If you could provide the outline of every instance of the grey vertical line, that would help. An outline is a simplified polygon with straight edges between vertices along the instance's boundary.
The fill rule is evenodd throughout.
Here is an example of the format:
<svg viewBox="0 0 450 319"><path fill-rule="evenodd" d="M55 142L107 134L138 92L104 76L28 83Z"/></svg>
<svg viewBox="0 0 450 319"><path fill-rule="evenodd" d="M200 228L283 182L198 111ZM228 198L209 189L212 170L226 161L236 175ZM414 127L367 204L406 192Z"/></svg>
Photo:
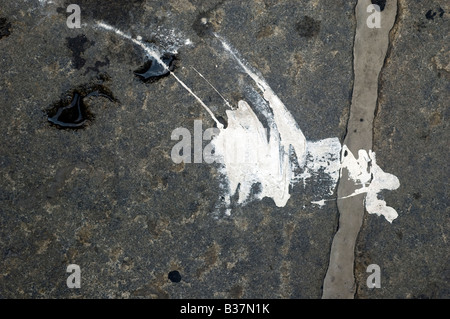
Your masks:
<svg viewBox="0 0 450 319"><path fill-rule="evenodd" d="M355 10L357 24L354 43L353 54L354 84L350 111L344 143L353 154L357 154L360 149L368 151L372 149L373 129L374 114L377 106L379 75L385 60L389 42L389 33L393 26L397 12L397 0L388 1L383 11L379 13L381 18L380 28L370 28L367 24L367 18L372 14L366 10L373 3L369 0L358 0ZM356 240L361 227L365 210L364 205L365 194L344 198L355 191L356 187L355 183L349 179L347 169L341 169L340 179L337 190L337 203L339 214L339 227L333 239L331 248L329 266L324 280L322 298L327 299L332 298L353 299L356 291L354 272L354 254ZM341 158L346 155L342 153Z"/></svg>

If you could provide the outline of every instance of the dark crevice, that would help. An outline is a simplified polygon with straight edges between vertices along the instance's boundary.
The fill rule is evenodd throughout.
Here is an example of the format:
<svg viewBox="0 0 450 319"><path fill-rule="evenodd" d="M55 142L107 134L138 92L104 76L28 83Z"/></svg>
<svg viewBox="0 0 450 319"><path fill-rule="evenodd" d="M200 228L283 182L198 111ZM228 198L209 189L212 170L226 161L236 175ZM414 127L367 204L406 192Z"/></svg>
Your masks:
<svg viewBox="0 0 450 319"><path fill-rule="evenodd" d="M375 5L378 5L380 8L381 13L384 9L386 4L386 0L371 0L371 3Z"/></svg>
<svg viewBox="0 0 450 319"><path fill-rule="evenodd" d="M372 124L372 149L374 149L375 135L375 123L382 101L381 97L383 87L382 82L383 82L382 75L383 71L389 63L393 45L394 45L399 29L400 22L402 14L402 7L401 2L404 0L397 0L397 4L396 15L393 26L389 33L389 41L388 46L383 64L380 70L378 77L377 100L374 112L374 116ZM356 271L357 267L357 256L355 255L353 267L354 271L355 283L356 287L354 297L356 299L358 299L359 281L358 283ZM359 231L357 237L355 241L355 249L360 241L362 230L367 223L367 214L365 214ZM372 181L373 175L371 179Z"/></svg>
<svg viewBox="0 0 450 319"><path fill-rule="evenodd" d="M347 119L346 124L345 131L342 137L342 144L344 144L346 138L348 133L348 129L350 118L353 95L355 76L355 72L354 63L355 55L354 51L356 34L357 25L356 16L356 12L357 0L353 8L353 16L352 14L354 25L354 31L352 44L351 57L351 71L353 75L352 80L350 93L349 98L349 103L347 115ZM338 186L339 181L338 179L337 184ZM341 160L342 162L342 157Z"/></svg>

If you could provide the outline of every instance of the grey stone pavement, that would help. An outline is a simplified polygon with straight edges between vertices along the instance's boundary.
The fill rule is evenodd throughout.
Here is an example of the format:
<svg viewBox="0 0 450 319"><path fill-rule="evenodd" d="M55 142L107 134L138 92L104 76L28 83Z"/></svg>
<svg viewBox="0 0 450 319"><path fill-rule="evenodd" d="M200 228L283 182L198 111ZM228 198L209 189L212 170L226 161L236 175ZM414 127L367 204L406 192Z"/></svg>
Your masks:
<svg viewBox="0 0 450 319"><path fill-rule="evenodd" d="M225 58L213 31L226 39L252 68L259 71L293 116L309 142L337 136L342 144L346 135L353 90L353 46L356 28L355 9L357 1L226 0L218 1L189 0L77 1L0 0L0 298L321 298L334 235L340 224L336 201L328 201L322 208L310 202L322 198L328 186L320 178L292 186L286 207L277 207L269 197L233 207L230 215L214 212L222 193L218 164L194 163L176 164L171 160L172 131L179 126L193 130L194 120L202 120L204 129L215 124L203 107L171 76L143 83L133 72L142 68L147 59L143 48L124 37L97 26L100 21L163 51L178 50L173 72L210 107L215 116L226 120L224 100L194 71L194 67L233 105L253 92L247 78L232 59ZM378 82L378 96L373 125L373 146L379 167L399 178L400 188L382 193L383 199L399 213L391 225L384 217L366 213L356 241L354 266L355 298L450 298L450 223L448 190L450 44L449 39L449 2L398 0L398 14L389 36L390 44ZM48 121L50 109L70 104L76 92L85 97L79 102L87 106L87 123L81 128L62 128ZM81 7L81 28L68 28L66 8L73 2ZM81 266L81 288L68 288L66 267L72 263ZM380 266L381 288L368 288L366 269L372 263ZM105 96L87 96L97 91Z"/></svg>

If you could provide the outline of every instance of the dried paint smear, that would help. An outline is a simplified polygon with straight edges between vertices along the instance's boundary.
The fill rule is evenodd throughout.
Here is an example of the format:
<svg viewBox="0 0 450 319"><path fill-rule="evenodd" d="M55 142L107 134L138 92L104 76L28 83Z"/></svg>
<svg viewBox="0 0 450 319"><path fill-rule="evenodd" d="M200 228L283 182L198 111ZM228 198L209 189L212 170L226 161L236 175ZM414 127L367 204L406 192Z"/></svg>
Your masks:
<svg viewBox="0 0 450 319"><path fill-rule="evenodd" d="M343 151L344 154L342 164L342 168L347 169L349 178L355 182L355 186L360 184L361 188L355 190L354 193L345 197L348 197L364 193L366 193L365 202L365 207L368 213L372 214L383 215L387 221L392 222L398 215L395 209L386 205L385 201L378 198L379 194L382 190L396 190L400 185L398 178L392 174L386 173L376 164L376 157L374 152L370 151L368 153L364 150L359 150L358 155L357 159L344 144Z"/></svg>
<svg viewBox="0 0 450 319"><path fill-rule="evenodd" d="M400 185L395 176L383 172L376 164L374 152L365 153L360 152L358 161L344 146L349 155L340 163L341 145L338 138L330 138L318 141L307 141L303 133L290 112L259 73L254 71L238 57L238 53L221 37L215 34L228 58L234 59L242 69L253 81L261 93L248 97L249 101L240 100L235 109L227 110L228 124L226 128L219 122L210 109L163 61L158 50L149 47L139 39L135 39L112 26L99 22L96 26L111 31L141 47L149 57L159 64L191 95L198 101L216 123L220 133L213 137L212 143L215 149L216 162L221 163L221 172L226 182L221 186L223 190L222 202L217 206L218 209L225 207L227 215L231 213L232 199L237 194L237 204L243 205L254 199L271 198L278 207L285 207L290 197L290 188L301 180L305 186L309 180L322 176L320 181L328 186L326 195L331 196L334 192L343 167L348 169L353 180L363 186L350 196L366 193L366 208L369 212L384 216L390 222L398 216L395 210L378 198L378 194L382 189L394 190ZM259 115L265 117L268 127L264 127L249 102L254 106ZM312 202L321 206L335 199L323 199ZM191 41L179 41L188 45L192 45ZM326 194L317 194L321 197Z"/></svg>
<svg viewBox="0 0 450 319"><path fill-rule="evenodd" d="M238 57L238 53L227 43L220 36L216 35L228 55L238 63L246 74L252 79L262 94L262 98L254 98L252 103L262 116L264 116L269 127L265 128L254 111L247 102L243 100L239 101L237 109L227 111L229 127L220 129L220 133L213 141L216 155L220 157L223 164L222 172L228 181L228 187L225 199L225 204L229 205L233 196L238 193L237 204L242 204L253 198L260 199L267 197L272 198L278 207L284 207L290 197L290 187L301 180L305 181L321 171L327 175L327 180L331 182L329 193L333 194L339 175L339 157L341 146L337 137L314 142L307 141L304 135L290 112L262 77L252 70ZM258 194L251 194L255 185L259 186ZM302 170L301 174L295 173Z"/></svg>

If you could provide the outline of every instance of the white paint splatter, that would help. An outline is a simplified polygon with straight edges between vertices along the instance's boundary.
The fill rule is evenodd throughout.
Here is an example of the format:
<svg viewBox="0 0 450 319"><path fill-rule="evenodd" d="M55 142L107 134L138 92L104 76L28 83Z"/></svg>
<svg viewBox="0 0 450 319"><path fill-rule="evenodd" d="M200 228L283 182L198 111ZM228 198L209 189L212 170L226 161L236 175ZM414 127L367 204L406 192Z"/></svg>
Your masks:
<svg viewBox="0 0 450 319"><path fill-rule="evenodd" d="M135 39L131 36L112 26L102 22L96 22L96 25L102 29L115 32L118 35L133 42L135 44L141 47L147 55L155 60L159 64L163 66L165 70L167 70L183 88L187 90L202 106L210 115L215 122L218 128L222 128L223 126L217 119L209 108L189 87L172 72L168 69L170 68L161 60L162 53L150 47L141 41L142 40Z"/></svg>
<svg viewBox="0 0 450 319"><path fill-rule="evenodd" d="M328 201L324 199L321 200L317 201L313 201L310 203L317 205L318 205L322 207L323 206L325 206L325 201Z"/></svg>
<svg viewBox="0 0 450 319"><path fill-rule="evenodd" d="M269 105L273 112L273 119L275 122L281 138L280 142L284 152L288 152L290 145L294 148L298 161L301 166L304 163L306 154L306 139L295 120L289 111L263 78L252 71L237 57L237 53L233 50L229 44L225 42L222 38L216 35L221 42L224 48L254 81L263 94L264 99L269 103Z"/></svg>
<svg viewBox="0 0 450 319"><path fill-rule="evenodd" d="M260 191L255 198L271 197L279 208L284 206L289 198L289 186L293 176L290 164L288 151L285 151L281 145L280 135L276 127L272 127L268 137L267 132L247 102L239 101L237 110L226 110L228 118L228 127L221 130L219 135L213 139L216 155L220 157L224 164L222 172L226 175L229 183L229 196L233 195L239 187L239 196L238 203L242 204L249 198L253 184L260 183Z"/></svg>
<svg viewBox="0 0 450 319"><path fill-rule="evenodd" d="M158 45L163 48L165 52L169 52L174 54L178 54L178 49L183 46L190 46L194 43L189 39L184 37L182 33L174 29L167 29L162 26L158 26L155 31L150 35L153 39L157 41Z"/></svg>
<svg viewBox="0 0 450 319"><path fill-rule="evenodd" d="M261 104L256 101L256 107L265 118L269 127L265 128L247 102L239 101L237 110L226 110L228 118L228 128L220 130L220 134L213 141L217 155L221 157L224 164L222 171L229 181L228 198L234 195L237 190L239 195L238 204L244 203L249 199L253 185L259 184L259 193L254 196L258 199L266 197L272 198L278 207L284 207L290 197L289 187L302 179L306 180L321 171L328 176L330 195L334 192L339 175L339 157L341 146L337 137L314 142L307 142L297 123L289 111L263 78L250 69L238 56L237 52L222 38L216 35L225 50L241 67L254 82L261 92L264 100ZM296 165L305 170L301 175L295 176ZM265 111L266 102L271 112ZM295 154L295 162L290 158Z"/></svg>
<svg viewBox="0 0 450 319"><path fill-rule="evenodd" d="M343 156L342 164L342 168L346 168L349 174L349 178L362 187L354 191L354 193L344 197L344 198L353 196L359 194L366 193L365 203L365 207L368 213L372 214L383 215L390 223L399 216L398 215L395 209L386 205L385 201L378 198L379 194L382 190L396 190L400 185L398 178L392 174L386 173L377 165L375 153L369 150L368 154L365 150L358 150L358 159L355 158L348 148L344 144L342 151L347 156Z"/></svg>
<svg viewBox="0 0 450 319"><path fill-rule="evenodd" d="M55 3L51 0L39 0L39 3L43 6L47 4L51 4Z"/></svg>
<svg viewBox="0 0 450 319"><path fill-rule="evenodd" d="M211 141L215 146L215 155L221 159L222 171L228 182L226 187L222 186L225 192L222 203L226 208L226 215L231 215L231 197L238 191L238 203L243 204L248 201L254 185L260 184L259 193L254 196L258 199L266 197L272 198L277 206L284 207L290 197L289 189L291 185L303 180L304 184L320 172L324 173L328 182L328 193L333 195L339 176L339 171L345 167L349 173L349 178L362 187L344 198L366 193L365 207L370 214L383 215L391 223L398 215L394 209L387 206L383 200L378 199L378 194L382 189L393 190L400 186L398 178L391 174L384 173L376 163L374 152L359 150L357 160L344 145L343 151L349 152L340 164L339 159L341 145L336 137L313 142L307 141L292 115L264 79L239 59L236 51L220 36L216 35L225 50L241 67L254 82L261 92L263 98L260 104L256 103L256 107L265 118L269 127L265 128L247 102L239 100L237 109L226 110L229 125L226 129L217 119L207 105L161 61L161 52L142 43L142 37L134 38L118 29L102 22L97 22L98 27L113 32L141 47L147 55L168 70L178 83L201 104L215 122L221 133ZM311 203L324 207L325 202L336 199L322 199ZM293 172L299 168L304 170L300 175ZM211 85L202 74L195 69L197 73ZM191 41L187 39L183 43L190 46ZM229 107L232 105L221 96ZM291 159L295 153L295 162ZM266 111L267 105L271 112Z"/></svg>

